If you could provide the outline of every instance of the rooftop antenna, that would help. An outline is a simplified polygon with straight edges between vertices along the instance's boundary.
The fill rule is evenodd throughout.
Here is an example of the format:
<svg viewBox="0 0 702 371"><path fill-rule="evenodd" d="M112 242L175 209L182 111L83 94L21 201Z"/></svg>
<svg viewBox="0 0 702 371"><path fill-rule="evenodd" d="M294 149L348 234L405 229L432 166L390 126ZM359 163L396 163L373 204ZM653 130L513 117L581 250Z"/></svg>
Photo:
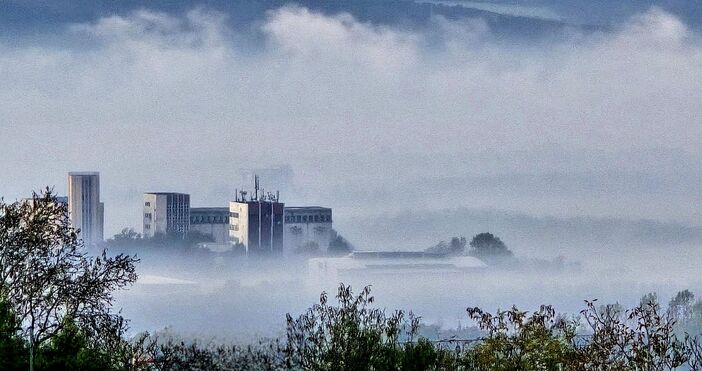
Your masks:
<svg viewBox="0 0 702 371"><path fill-rule="evenodd" d="M275 198L276 196L275 202L279 202L279 190L276 190L276 194Z"/></svg>
<svg viewBox="0 0 702 371"><path fill-rule="evenodd" d="M257 201L258 199L259 183L259 179L258 175L254 175L255 191L255 196L254 201Z"/></svg>
<svg viewBox="0 0 702 371"><path fill-rule="evenodd" d="M238 202L239 202L239 201L238 197L239 193L237 188L235 188L235 201Z"/></svg>

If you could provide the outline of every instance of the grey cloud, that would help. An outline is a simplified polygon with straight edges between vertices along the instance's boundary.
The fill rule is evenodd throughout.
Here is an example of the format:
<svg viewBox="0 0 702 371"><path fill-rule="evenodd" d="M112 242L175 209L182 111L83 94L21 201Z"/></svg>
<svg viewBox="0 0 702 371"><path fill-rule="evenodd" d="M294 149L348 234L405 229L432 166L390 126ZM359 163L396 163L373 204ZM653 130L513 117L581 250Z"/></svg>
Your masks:
<svg viewBox="0 0 702 371"><path fill-rule="evenodd" d="M103 172L108 206L108 233L139 222L134 206L141 194L123 195L124 190L165 188L203 194L197 202L212 204L227 201L208 196L207 189L234 188L236 168L283 162L317 178L302 181L322 189L331 177L313 170L336 154L379 154L355 165L336 184L382 165L382 153L421 154L428 158L454 153L458 160L480 151L518 150L550 143L586 149L679 148L699 156L702 129L695 121L702 96L702 57L697 35L675 17L656 8L634 18L611 32L564 35L563 42L515 45L500 41L481 19L456 21L435 17L429 30L412 30L360 22L348 15L328 16L295 6L272 11L259 27L265 38L259 48L251 49L226 23L222 14L202 8L181 16L144 10L69 26L62 37L75 46L0 45L0 112L3 116L0 161L8 177L19 180L0 188L2 195L19 197L47 182L62 188L66 170L94 168ZM409 165L395 169L382 180L392 184L399 174L416 171ZM426 168L423 176L438 176L441 169Z"/></svg>

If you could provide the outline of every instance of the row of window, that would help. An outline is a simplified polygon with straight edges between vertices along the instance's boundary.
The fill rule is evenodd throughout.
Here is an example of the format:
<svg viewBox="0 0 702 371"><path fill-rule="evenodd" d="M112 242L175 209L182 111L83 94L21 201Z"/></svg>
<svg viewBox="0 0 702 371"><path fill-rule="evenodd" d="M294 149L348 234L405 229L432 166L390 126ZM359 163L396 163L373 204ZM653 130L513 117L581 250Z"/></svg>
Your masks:
<svg viewBox="0 0 702 371"><path fill-rule="evenodd" d="M237 212L230 212L230 217L235 218L239 218L239 213Z"/></svg>
<svg viewBox="0 0 702 371"><path fill-rule="evenodd" d="M220 223L218 224L228 223L228 219L227 216L220 215L212 216L213 215L206 216L203 215L199 216L191 216L190 220L192 224L193 223L197 224L208 223Z"/></svg>
<svg viewBox="0 0 702 371"><path fill-rule="evenodd" d="M319 222L331 222L331 215L298 215L294 216L285 216L285 223L296 223Z"/></svg>

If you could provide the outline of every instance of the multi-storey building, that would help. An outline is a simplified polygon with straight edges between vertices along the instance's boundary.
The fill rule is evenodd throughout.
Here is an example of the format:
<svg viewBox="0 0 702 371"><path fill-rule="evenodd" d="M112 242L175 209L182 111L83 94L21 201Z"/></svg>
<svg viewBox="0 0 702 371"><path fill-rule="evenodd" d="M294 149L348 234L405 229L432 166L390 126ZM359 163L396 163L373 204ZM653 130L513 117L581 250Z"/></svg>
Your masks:
<svg viewBox="0 0 702 371"><path fill-rule="evenodd" d="M190 198L189 194L180 193L158 192L144 193L143 212L143 236L150 238L158 235L162 235L171 237L184 238L187 234L189 230L190 220Z"/></svg>
<svg viewBox="0 0 702 371"><path fill-rule="evenodd" d="M100 181L98 172L70 172L68 175L68 201L69 217L73 226L80 230L80 236L87 247L95 245L103 240L104 216L104 205L100 200Z"/></svg>
<svg viewBox="0 0 702 371"><path fill-rule="evenodd" d="M247 255L279 254L283 252L283 224L284 204L280 203L277 195L263 193L260 198L258 194L258 178L255 179L255 194L246 200L246 191L237 196L235 201L231 201L229 205L229 219L230 229L229 233L231 242L237 244L242 244L245 248Z"/></svg>
<svg viewBox="0 0 702 371"><path fill-rule="evenodd" d="M225 207L206 207L202 208L190 208L190 224L189 231L194 232L196 231L206 235L210 235L216 244L221 244L228 243L229 239L229 208Z"/></svg>
<svg viewBox="0 0 702 371"><path fill-rule="evenodd" d="M285 207L285 212L284 216L285 224L284 232L285 248L286 255L304 247L308 244L316 244L320 252L325 253L327 250L332 237L332 209L323 207L312 206L310 207Z"/></svg>

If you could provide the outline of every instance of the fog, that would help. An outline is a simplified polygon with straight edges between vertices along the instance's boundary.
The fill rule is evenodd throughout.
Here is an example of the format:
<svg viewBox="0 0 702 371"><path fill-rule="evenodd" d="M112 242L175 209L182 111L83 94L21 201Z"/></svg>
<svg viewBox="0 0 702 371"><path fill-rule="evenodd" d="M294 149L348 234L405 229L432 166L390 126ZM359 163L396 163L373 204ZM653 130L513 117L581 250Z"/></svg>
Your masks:
<svg viewBox="0 0 702 371"><path fill-rule="evenodd" d="M380 274L369 271L343 275L338 279L358 289L371 284L378 305L389 310L399 309L410 310L422 317L423 323L449 329L472 325L465 313L466 307L479 306L487 310L505 309L515 305L526 310L536 310L542 304L553 304L560 312L574 315L584 308L584 300L598 299L600 303L620 303L629 307L636 305L644 294L656 291L664 305L676 292L686 289L699 293L702 283L699 273L699 262L702 257L698 244L648 247L632 245L617 246L604 243L601 250L582 261L567 260L562 268L525 258L526 264L520 268L489 268L470 273L394 274ZM131 319L132 332L165 329L180 336L248 342L258 338L283 335L286 312L296 316L317 302L321 291L335 293L338 282L319 275L310 275L306 264L300 260L281 262L241 262L225 266L213 264L209 261L189 262L175 260L151 259L147 256L142 264L140 281L129 291L121 293L118 301L124 310L123 314ZM624 253L617 248L636 249L636 253Z"/></svg>
<svg viewBox="0 0 702 371"><path fill-rule="evenodd" d="M141 228L141 194L150 191L190 192L192 206L225 206L242 185L239 169L288 165L294 172L289 185L263 184L266 189L287 186L281 197L288 205L320 205L334 208L335 228L360 250L422 250L441 240L489 231L501 237L522 261L563 257L574 265L553 273L534 267L515 271L495 270L458 277L411 277L351 278L355 287L372 283L381 305L413 310L430 321L455 327L469 304L491 308L552 303L567 311L577 311L585 298L634 303L648 291L658 291L664 299L685 288L702 293L698 269L702 239L702 126L697 122L702 113L702 50L697 29L662 8L635 9L605 28L589 29L563 24L548 37L517 41L504 36L487 18L455 18L434 14L422 28L361 20L348 13L329 13L288 5L267 12L244 29L230 26L228 14L200 5L181 13L144 8L61 24L57 32L0 37L0 164L4 172L0 195L13 200L49 184L64 194L67 171L100 170L107 237L126 227ZM227 268L210 261L160 259L146 255L139 268L143 280L119 297L134 330L171 328L181 331L229 337L273 336L281 330L286 312L298 313L314 302L322 289L332 290L337 282L316 282L307 276L304 261L266 264L239 262ZM537 1L539 8L568 15ZM165 277L179 281L157 285Z"/></svg>

